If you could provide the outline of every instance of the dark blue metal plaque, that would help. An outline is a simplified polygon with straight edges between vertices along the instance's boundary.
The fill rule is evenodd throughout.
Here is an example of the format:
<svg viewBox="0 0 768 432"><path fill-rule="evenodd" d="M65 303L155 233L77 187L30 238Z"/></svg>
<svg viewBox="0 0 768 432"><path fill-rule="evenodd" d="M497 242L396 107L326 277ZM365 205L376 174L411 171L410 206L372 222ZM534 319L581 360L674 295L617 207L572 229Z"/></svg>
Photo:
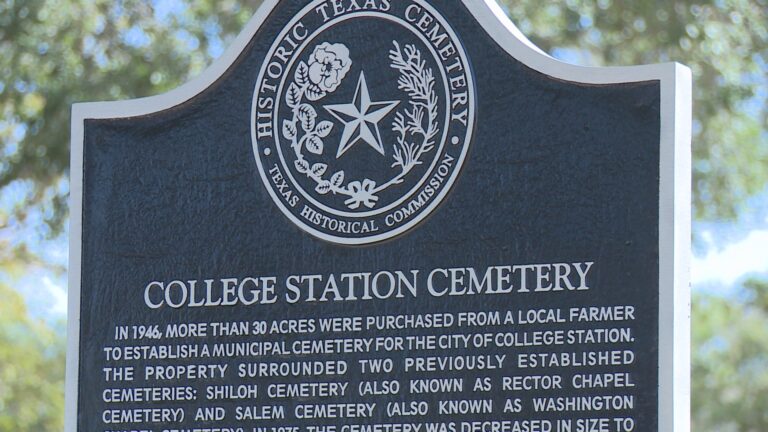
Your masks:
<svg viewBox="0 0 768 432"><path fill-rule="evenodd" d="M537 51L508 23L493 2L471 0L267 1L231 49L201 78L166 95L135 101L75 105L73 120L73 190L71 342L68 363L68 431L415 432L581 432L683 430L687 427L687 293L689 80L686 68L674 64L614 69L588 69L562 64Z"/></svg>

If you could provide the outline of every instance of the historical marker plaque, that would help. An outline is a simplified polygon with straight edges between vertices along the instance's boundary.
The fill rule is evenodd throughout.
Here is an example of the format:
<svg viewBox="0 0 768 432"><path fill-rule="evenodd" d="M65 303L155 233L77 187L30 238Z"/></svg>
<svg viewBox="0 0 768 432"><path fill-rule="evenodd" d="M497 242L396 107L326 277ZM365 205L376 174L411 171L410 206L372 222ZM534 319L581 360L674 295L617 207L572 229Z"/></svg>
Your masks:
<svg viewBox="0 0 768 432"><path fill-rule="evenodd" d="M575 68L545 56L518 34L493 2L444 0L266 1L231 49L199 79L165 95L136 101L80 104L73 108L71 296L67 431L349 432L608 432L688 430L688 301L686 268L689 221L690 78L687 69L676 64L608 69Z"/></svg>

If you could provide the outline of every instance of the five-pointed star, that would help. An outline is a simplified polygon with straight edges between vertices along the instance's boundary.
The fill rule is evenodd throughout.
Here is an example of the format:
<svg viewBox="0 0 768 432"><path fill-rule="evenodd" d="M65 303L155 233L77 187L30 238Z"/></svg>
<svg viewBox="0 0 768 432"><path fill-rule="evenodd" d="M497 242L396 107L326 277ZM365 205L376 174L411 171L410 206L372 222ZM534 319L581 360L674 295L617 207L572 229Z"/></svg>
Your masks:
<svg viewBox="0 0 768 432"><path fill-rule="evenodd" d="M381 154L385 154L377 123L385 117L394 107L398 105L400 101L375 102L371 101L364 74L361 72L352 103L346 104L327 105L323 107L336 118L344 124L344 129L336 157L338 158L361 139Z"/></svg>

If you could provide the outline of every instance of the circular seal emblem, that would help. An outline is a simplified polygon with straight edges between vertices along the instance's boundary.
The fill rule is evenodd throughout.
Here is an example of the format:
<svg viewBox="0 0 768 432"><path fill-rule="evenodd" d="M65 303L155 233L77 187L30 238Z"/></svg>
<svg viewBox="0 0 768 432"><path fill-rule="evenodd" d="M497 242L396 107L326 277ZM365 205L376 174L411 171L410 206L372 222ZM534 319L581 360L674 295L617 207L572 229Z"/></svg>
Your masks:
<svg viewBox="0 0 768 432"><path fill-rule="evenodd" d="M260 71L253 95L251 124L253 147L260 175L275 203L292 222L318 238L341 244L364 244L384 240L405 232L427 217L447 194L459 174L470 145L475 117L475 90L470 66L463 46L444 17L424 0L316 0L307 5L285 26L269 50Z"/></svg>

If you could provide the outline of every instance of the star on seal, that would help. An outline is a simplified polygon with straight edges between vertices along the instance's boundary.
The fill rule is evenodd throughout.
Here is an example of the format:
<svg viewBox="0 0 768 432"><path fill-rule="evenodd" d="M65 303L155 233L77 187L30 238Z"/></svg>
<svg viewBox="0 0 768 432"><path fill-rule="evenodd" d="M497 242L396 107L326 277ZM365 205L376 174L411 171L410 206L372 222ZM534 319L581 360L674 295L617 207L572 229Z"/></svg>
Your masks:
<svg viewBox="0 0 768 432"><path fill-rule="evenodd" d="M361 72L357 85L353 101L347 104L337 104L323 106L327 111L344 124L344 128L336 157L338 159L357 142L364 141L381 154L385 154L380 133L377 124L398 105L400 101L372 102L370 96L364 73Z"/></svg>

